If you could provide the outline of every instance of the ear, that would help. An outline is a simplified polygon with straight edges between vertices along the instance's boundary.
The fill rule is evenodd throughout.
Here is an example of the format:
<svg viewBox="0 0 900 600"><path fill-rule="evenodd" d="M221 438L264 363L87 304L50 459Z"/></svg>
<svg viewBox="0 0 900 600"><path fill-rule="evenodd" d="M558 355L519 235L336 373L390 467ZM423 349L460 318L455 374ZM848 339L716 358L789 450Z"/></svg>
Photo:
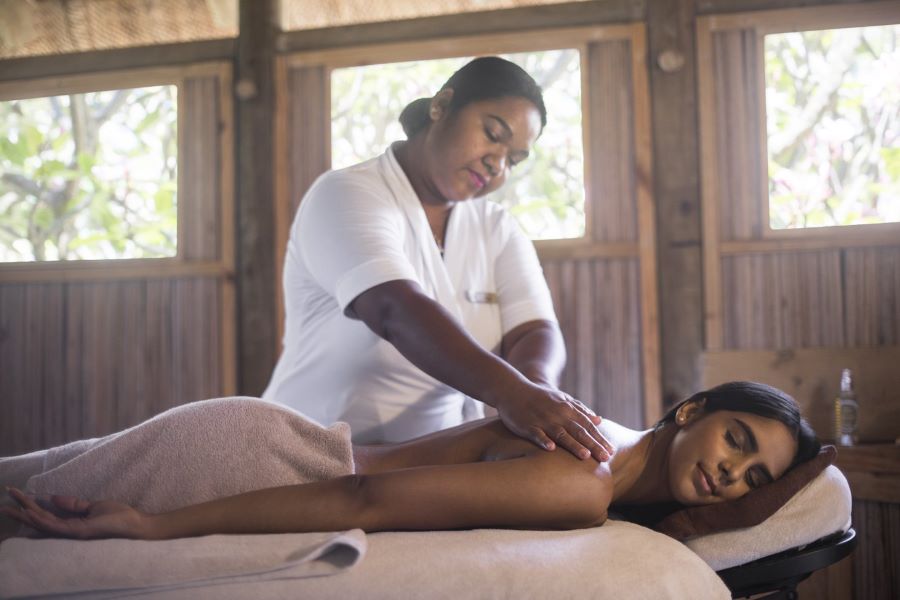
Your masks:
<svg viewBox="0 0 900 600"><path fill-rule="evenodd" d="M684 426L696 420L703 412L706 400L705 398L699 398L699 399L688 401L683 403L676 412L675 421L678 426Z"/></svg>
<svg viewBox="0 0 900 600"><path fill-rule="evenodd" d="M454 90L451 88L444 88L432 98L429 110L429 116L432 122L438 121L449 112L449 106L453 96Z"/></svg>

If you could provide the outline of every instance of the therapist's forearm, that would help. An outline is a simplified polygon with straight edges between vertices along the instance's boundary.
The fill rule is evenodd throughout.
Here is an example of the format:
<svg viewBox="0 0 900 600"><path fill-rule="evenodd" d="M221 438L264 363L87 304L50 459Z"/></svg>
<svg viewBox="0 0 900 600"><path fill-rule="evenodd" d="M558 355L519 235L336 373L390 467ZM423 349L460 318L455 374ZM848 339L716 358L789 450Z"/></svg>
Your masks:
<svg viewBox="0 0 900 600"><path fill-rule="evenodd" d="M566 353L562 335L557 324L549 321L538 320L521 324L505 335L502 342L501 352L504 359L534 383L558 387L561 373L565 365Z"/></svg>
<svg viewBox="0 0 900 600"><path fill-rule="evenodd" d="M504 360L482 348L457 322L449 312L419 290L415 283L404 281L396 281L383 284L365 292L353 302L352 307L357 316L378 335L388 341L406 358L416 366L433 377L469 396L496 407L498 402L506 393L527 382L524 376Z"/></svg>

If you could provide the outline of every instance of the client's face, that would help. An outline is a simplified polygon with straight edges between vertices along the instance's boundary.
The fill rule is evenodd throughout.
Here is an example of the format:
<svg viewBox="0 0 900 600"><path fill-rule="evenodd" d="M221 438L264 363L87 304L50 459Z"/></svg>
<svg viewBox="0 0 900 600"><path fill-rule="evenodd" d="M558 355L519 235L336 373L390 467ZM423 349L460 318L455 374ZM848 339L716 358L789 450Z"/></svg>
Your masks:
<svg viewBox="0 0 900 600"><path fill-rule="evenodd" d="M676 501L685 505L709 504L736 499L751 490L780 477L789 467L797 450L797 444L787 426L778 421L743 412L721 411L706 413L699 407L686 407L686 417L675 423L680 427L670 446L668 470L670 491Z"/></svg>

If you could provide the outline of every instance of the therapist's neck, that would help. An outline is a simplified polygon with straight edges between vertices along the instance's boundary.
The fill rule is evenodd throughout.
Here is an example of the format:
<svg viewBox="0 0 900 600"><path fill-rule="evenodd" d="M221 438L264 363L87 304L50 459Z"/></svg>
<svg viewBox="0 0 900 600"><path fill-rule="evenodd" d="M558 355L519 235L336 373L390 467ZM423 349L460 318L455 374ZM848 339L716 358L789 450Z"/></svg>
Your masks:
<svg viewBox="0 0 900 600"><path fill-rule="evenodd" d="M445 198L440 192L434 183L434 179L430 174L428 155L425 142L426 134L420 133L410 140L398 142L392 145L395 157L406 175L420 201L426 209L431 211L438 210L449 211L455 203Z"/></svg>

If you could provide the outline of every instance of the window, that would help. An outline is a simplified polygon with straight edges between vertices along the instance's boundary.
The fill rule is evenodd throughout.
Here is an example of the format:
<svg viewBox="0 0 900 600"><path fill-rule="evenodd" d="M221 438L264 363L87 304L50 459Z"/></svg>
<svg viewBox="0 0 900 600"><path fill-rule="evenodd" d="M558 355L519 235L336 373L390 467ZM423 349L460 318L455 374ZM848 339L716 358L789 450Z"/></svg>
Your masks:
<svg viewBox="0 0 900 600"><path fill-rule="evenodd" d="M895 222L900 221L900 68L900 24L771 34L765 36L765 88L768 170L768 226L774 230Z"/></svg>
<svg viewBox="0 0 900 600"><path fill-rule="evenodd" d="M549 121L528 159L513 170L507 183L490 197L510 210L533 239L581 238L585 233L584 157L582 144L581 83L580 52L574 48L503 55L521 66L543 87ZM417 98L432 96L454 71L472 58L467 57L384 64L334 69L331 73L332 151L332 167L341 168L380 154L394 141L406 138L397 119L404 106Z"/></svg>
<svg viewBox="0 0 900 600"><path fill-rule="evenodd" d="M173 85L155 86L6 101L0 103L0 262L17 262L172 257L177 255L177 87Z"/></svg>

